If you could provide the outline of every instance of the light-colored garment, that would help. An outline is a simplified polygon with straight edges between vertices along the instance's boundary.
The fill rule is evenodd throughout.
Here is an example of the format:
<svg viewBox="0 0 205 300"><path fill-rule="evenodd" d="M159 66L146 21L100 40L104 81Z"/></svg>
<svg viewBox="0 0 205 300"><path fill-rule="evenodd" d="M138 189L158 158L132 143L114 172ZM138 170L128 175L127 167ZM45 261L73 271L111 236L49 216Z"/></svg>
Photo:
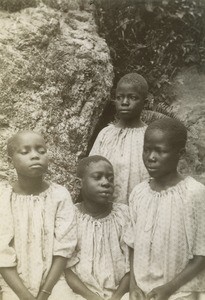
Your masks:
<svg viewBox="0 0 205 300"><path fill-rule="evenodd" d="M139 183L148 178L148 174L143 162L142 158L144 135L146 128L146 126L139 128L117 128L114 124L110 124L110 125L101 130L93 146L89 155L101 155L107 158L112 164L114 169L115 179L115 185L114 202L121 202L127 205L129 196L133 188Z"/></svg>
<svg viewBox="0 0 205 300"><path fill-rule="evenodd" d="M205 187L200 183L191 177L187 177L174 186L160 192L153 191L150 186L148 180L136 186L131 194L129 202L130 204L130 212L134 230L134 234L128 231L125 236L126 241L132 248L134 245L134 260L133 267L136 281L139 287L146 293L150 292L154 288L168 282L184 269L190 259L195 255L200 255L205 256ZM180 288L178 291L189 292L201 292L205 291L205 272L202 272L192 280Z"/></svg>
<svg viewBox="0 0 205 300"><path fill-rule="evenodd" d="M73 300L73 294L66 281L63 275L61 277L53 288L52 293L48 298L48 300ZM19 300L19 299L15 293L7 286L4 286L4 291L2 294L2 299L0 298L2 300ZM78 299L80 300L80 298Z"/></svg>
<svg viewBox="0 0 205 300"><path fill-rule="evenodd" d="M51 267L53 256L61 256L67 258L71 258L77 242L76 233L76 227L75 210L69 192L63 187L57 184L51 183L48 189L37 196L31 195L20 195L13 192L12 187L8 184L1 184L0 191L0 267L17 267L17 271L24 284L35 297L38 294L40 287L44 282L47 275ZM7 286L2 277L0 283L3 289Z"/></svg>
<svg viewBox="0 0 205 300"><path fill-rule="evenodd" d="M198 297L198 293L186 292L180 292L175 294L174 293L171 297L170 296L168 300L199 300Z"/></svg>
<svg viewBox="0 0 205 300"><path fill-rule="evenodd" d="M76 255L79 259L79 261L72 269L86 286L92 291L99 294L104 299L110 298L119 285L120 281L129 270L129 251L128 247L123 240L124 231L129 221L129 217L128 206L123 204L113 203L112 210L109 215L103 218L96 219L82 211L81 204L76 204L76 205L78 240Z"/></svg>

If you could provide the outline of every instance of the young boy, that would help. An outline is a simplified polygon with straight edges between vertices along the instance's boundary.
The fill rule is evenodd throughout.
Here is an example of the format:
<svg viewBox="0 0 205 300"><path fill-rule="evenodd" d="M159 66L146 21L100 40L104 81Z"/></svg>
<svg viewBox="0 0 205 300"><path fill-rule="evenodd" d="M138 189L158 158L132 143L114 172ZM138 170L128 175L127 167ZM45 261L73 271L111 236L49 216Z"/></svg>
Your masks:
<svg viewBox="0 0 205 300"><path fill-rule="evenodd" d="M149 125L145 133L143 156L143 160L151 178L143 182L135 187L129 199L131 217L134 230L134 239L132 244L127 235L127 243L134 248L131 277L130 290L131 299L147 299L164 300L185 299L193 300L202 295L205 290L205 202L205 187L191 177L184 177L178 173L177 169L178 161L185 151L185 147L187 136L186 128L177 120L169 118L159 120L155 121Z"/></svg>
<svg viewBox="0 0 205 300"><path fill-rule="evenodd" d="M112 165L105 157L97 156L91 156L80 161L77 172L78 180L81 190L81 202L76 205L78 240L76 252L76 256L79 260L75 266L65 271L65 274L68 285L72 288L75 293L70 299L78 299L99 300L106 299L120 300L129 289L129 254L128 247L125 243L122 238L126 226L129 221L128 207L123 204L112 203L113 195L113 183L114 177Z"/></svg>
<svg viewBox="0 0 205 300"><path fill-rule="evenodd" d="M115 186L114 201L128 204L128 199L131 192L135 185L141 182L148 177L148 174L143 163L142 158L143 142L146 126L140 119L141 114L148 91L148 86L146 80L140 75L136 73L129 73L122 77L117 84L115 105L118 119L117 124L111 124L104 128L99 134L90 153L90 155L98 154L103 156L110 160L113 166L115 175Z"/></svg>

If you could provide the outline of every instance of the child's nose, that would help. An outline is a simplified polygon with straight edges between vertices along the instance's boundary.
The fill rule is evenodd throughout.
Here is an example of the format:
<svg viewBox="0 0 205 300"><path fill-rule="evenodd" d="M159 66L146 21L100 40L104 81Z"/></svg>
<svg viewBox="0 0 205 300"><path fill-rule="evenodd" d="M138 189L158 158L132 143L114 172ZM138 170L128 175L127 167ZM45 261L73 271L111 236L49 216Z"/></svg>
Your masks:
<svg viewBox="0 0 205 300"><path fill-rule="evenodd" d="M122 105L129 105L129 100L127 96L124 96L122 101Z"/></svg>
<svg viewBox="0 0 205 300"><path fill-rule="evenodd" d="M39 159L39 157L40 157L38 152L34 150L35 151L31 151L31 159Z"/></svg>
<svg viewBox="0 0 205 300"><path fill-rule="evenodd" d="M101 184L104 186L108 187L110 184L107 178L102 178L102 180Z"/></svg>
<svg viewBox="0 0 205 300"><path fill-rule="evenodd" d="M151 152L150 153L148 157L148 160L151 161L156 161L156 156L154 152L153 151Z"/></svg>

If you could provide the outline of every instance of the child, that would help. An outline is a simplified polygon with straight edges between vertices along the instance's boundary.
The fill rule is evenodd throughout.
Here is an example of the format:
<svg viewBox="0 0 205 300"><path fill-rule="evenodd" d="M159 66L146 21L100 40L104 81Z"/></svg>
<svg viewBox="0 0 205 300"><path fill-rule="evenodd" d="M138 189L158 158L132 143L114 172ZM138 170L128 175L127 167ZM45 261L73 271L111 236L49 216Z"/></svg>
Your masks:
<svg viewBox="0 0 205 300"><path fill-rule="evenodd" d="M8 140L8 153L10 162L14 165L19 179L14 184L2 183L0 189L0 266L2 293L3 300L32 300L36 299L41 300L47 299L51 300L68 299L60 296L63 291L59 291L58 285L62 289L63 283L63 279L56 284L65 267L68 258L70 258L76 245L76 228L74 208L70 195L66 189L60 185L44 181L43 176L47 169L48 163L48 157L45 143L42 137L37 133L30 131L21 131ZM53 297L52 288L54 287L56 297ZM66 281L64 287L67 287Z"/></svg>
<svg viewBox="0 0 205 300"><path fill-rule="evenodd" d="M200 183L191 177L184 177L177 172L178 161L185 151L185 147L187 136L186 128L176 119L166 118L155 121L148 126L145 133L143 156L143 160L151 178L137 185L131 193L129 202L132 222L134 227L134 238L133 245L127 235L127 242L130 246L134 246L134 251L133 272L131 273L130 294L130 299L179 300L185 299L194 300L205 291L205 274L204 270L205 264L205 187Z"/></svg>
<svg viewBox="0 0 205 300"><path fill-rule="evenodd" d="M148 175L142 160L143 140L146 127L144 123L140 120L140 117L148 91L148 86L146 80L140 75L136 73L130 73L121 78L117 85L115 105L119 120L115 125L111 124L104 128L99 134L90 153L90 155L98 154L104 156L109 159L113 166L115 175L115 186L114 201L121 202L127 204L130 193L135 185L148 178Z"/></svg>
<svg viewBox="0 0 205 300"><path fill-rule="evenodd" d="M129 257L128 248L122 238L125 227L129 220L128 207L123 204L112 203L113 189L113 168L110 162L106 158L95 155L81 160L78 166L77 174L81 190L81 197L82 202L76 204L78 240L76 254L79 259L78 263L70 269L66 269L65 273L67 282L74 292L82 296L73 295L72 300L77 299L85 299L92 300L109 299L116 300L121 298L129 289Z"/></svg>

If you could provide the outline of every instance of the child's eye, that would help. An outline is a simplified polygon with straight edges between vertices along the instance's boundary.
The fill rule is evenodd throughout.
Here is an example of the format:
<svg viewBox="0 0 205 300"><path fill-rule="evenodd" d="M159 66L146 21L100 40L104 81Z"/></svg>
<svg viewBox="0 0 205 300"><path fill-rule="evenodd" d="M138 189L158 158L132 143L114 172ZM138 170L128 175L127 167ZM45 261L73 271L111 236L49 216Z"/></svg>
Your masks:
<svg viewBox="0 0 205 300"><path fill-rule="evenodd" d="M101 175L95 174L97 175L93 175L93 178L96 180L100 180L101 179Z"/></svg>
<svg viewBox="0 0 205 300"><path fill-rule="evenodd" d="M112 183L114 182L114 177L113 176L109 176L108 179L109 182Z"/></svg>
<svg viewBox="0 0 205 300"><path fill-rule="evenodd" d="M28 153L28 150L22 150L21 149L20 154L25 155Z"/></svg>
<svg viewBox="0 0 205 300"><path fill-rule="evenodd" d="M139 97L135 95L129 95L125 96L121 95L117 95L119 96L116 96L116 100L119 101L123 101L126 97L128 101L135 101L139 100Z"/></svg>
<svg viewBox="0 0 205 300"><path fill-rule="evenodd" d="M39 148L38 151L40 154L44 154L48 151L44 148Z"/></svg>
<svg viewBox="0 0 205 300"><path fill-rule="evenodd" d="M134 95L129 95L127 98L129 99L127 100L136 101L140 98L139 97Z"/></svg>
<svg viewBox="0 0 205 300"><path fill-rule="evenodd" d="M116 97L117 102L118 101L121 101L125 98L123 96L119 95L117 96Z"/></svg>

